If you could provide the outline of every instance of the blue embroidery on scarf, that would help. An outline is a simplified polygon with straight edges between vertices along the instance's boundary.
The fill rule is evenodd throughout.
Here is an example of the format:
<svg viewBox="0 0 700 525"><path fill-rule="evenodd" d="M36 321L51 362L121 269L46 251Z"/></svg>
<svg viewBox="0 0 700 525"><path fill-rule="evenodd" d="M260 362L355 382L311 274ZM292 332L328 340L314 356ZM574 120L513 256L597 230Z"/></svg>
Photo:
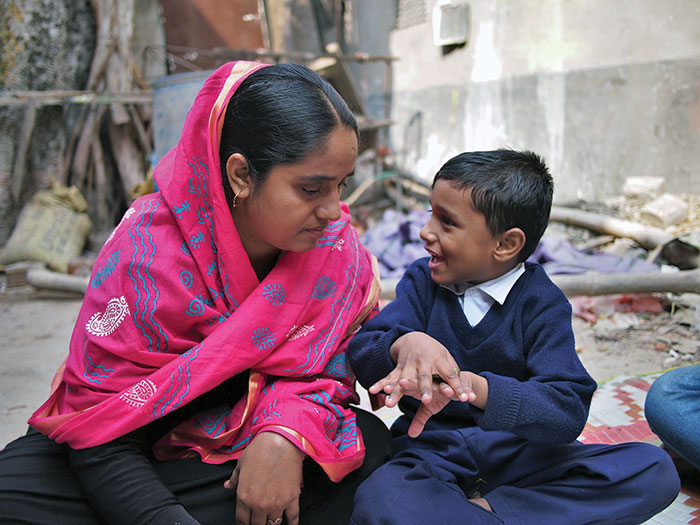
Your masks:
<svg viewBox="0 0 700 525"><path fill-rule="evenodd" d="M185 255L191 256L191 253L187 246L186 240L185 242L184 240L180 249Z"/></svg>
<svg viewBox="0 0 700 525"><path fill-rule="evenodd" d="M219 315L215 315L208 318L207 323L208 324L210 325L216 323L221 323L225 321L231 314L230 312L224 312L223 314Z"/></svg>
<svg viewBox="0 0 700 525"><path fill-rule="evenodd" d="M234 311L238 308L238 304L236 300L228 292L229 284L227 280L224 286L224 294L228 299L229 300L232 307L232 311ZM222 276L226 279L227 279L226 275Z"/></svg>
<svg viewBox="0 0 700 525"><path fill-rule="evenodd" d="M303 394L299 396L308 399L323 406L327 409L326 416L323 422L326 433L331 439L338 450L343 450L352 446L357 446L357 437L358 439L357 427L355 418L347 417L332 403L328 394L322 392L323 396L312 392L312 394ZM337 418L333 418L333 412Z"/></svg>
<svg viewBox="0 0 700 525"><path fill-rule="evenodd" d="M231 407L221 407L217 409L213 409L198 415L194 419L194 423L197 427L202 429L207 435L213 438L216 438L226 430L226 426L225 421L231 412Z"/></svg>
<svg viewBox="0 0 700 525"><path fill-rule="evenodd" d="M192 274L188 271L184 270L180 273L180 279L185 289L189 289L193 283L193 278Z"/></svg>
<svg viewBox="0 0 700 525"><path fill-rule="evenodd" d="M344 226L345 226L345 222L339 219L338 221L331 223L326 229L323 236L319 238L316 245L317 247L328 246L333 246L337 241Z"/></svg>
<svg viewBox="0 0 700 525"><path fill-rule="evenodd" d="M222 452L226 452L230 453L235 451L252 440L253 435L249 433L247 437L229 446L223 446L219 448ZM255 421L253 419L253 424Z"/></svg>
<svg viewBox="0 0 700 525"><path fill-rule="evenodd" d="M152 352L166 352L168 348L168 337L154 318L154 314L159 296L159 291L150 272L150 267L153 262L156 248L149 229L153 215L158 208L160 202L153 199L142 203L140 220L132 222L128 232L134 249L128 271L129 276L133 283L137 296L133 318L134 323L148 341L148 350ZM153 290L152 295L149 285Z"/></svg>
<svg viewBox="0 0 700 525"><path fill-rule="evenodd" d="M176 358L185 363L178 365L176 370L171 373L170 378L170 383L160 399L154 404L153 413L156 418L164 415L174 410L181 405L184 398L189 391L189 381L191 377L190 364L196 358L201 347L201 343ZM175 400L179 393L179 399Z"/></svg>
<svg viewBox="0 0 700 525"><path fill-rule="evenodd" d="M305 374L310 372L316 362L322 361L325 353L330 349L334 348L335 342L339 335L343 333L343 328L344 322L343 313L351 308L352 302L350 299L350 295L355 287L358 276L360 275L361 267L356 269L354 264L352 264L346 267L346 277L350 282L346 289L346 295L342 295L332 303L330 316L331 322L329 326L319 331L317 336L309 344L306 359L304 363L293 369L287 369L286 371ZM351 253L357 253L358 247L358 240L356 235L351 235L352 242ZM338 314L337 321L335 311L337 306L344 304L342 311ZM333 330L334 335L330 338L327 338Z"/></svg>
<svg viewBox="0 0 700 525"><path fill-rule="evenodd" d="M187 315L193 316L197 316L201 315L205 312L206 306L213 306L213 302L209 298L205 298L202 293L193 298L185 311Z"/></svg>
<svg viewBox="0 0 700 525"><path fill-rule="evenodd" d="M95 275L91 281L91 286L94 288L99 288L100 285L105 282L108 277L112 274L118 263L120 258L120 250L117 250L107 259L102 267L97 271Z"/></svg>
<svg viewBox="0 0 700 525"><path fill-rule="evenodd" d="M200 244L204 241L204 237L202 233L203 232L197 232L197 234L192 236L190 240L187 244L190 249L196 249L200 248Z"/></svg>
<svg viewBox="0 0 700 525"><path fill-rule="evenodd" d="M332 412L336 417L341 418L343 417L343 413L340 410L331 400L330 396L327 392L318 390L310 393L304 394L300 394L299 398L300 397L314 402L326 408Z"/></svg>
<svg viewBox="0 0 700 525"><path fill-rule="evenodd" d="M356 421L352 420L349 418L342 418L340 422L340 427L333 441L338 449L339 450L343 450L349 447L357 445L357 438L358 438Z"/></svg>
<svg viewBox="0 0 700 525"><path fill-rule="evenodd" d="M276 338L269 328L262 327L254 329L252 334L251 339L253 343L258 349L262 350L266 350L273 347L276 341Z"/></svg>
<svg viewBox="0 0 700 525"><path fill-rule="evenodd" d="M333 295L336 289L336 285L334 281L331 281L328 277L324 276L320 276L317 281L314 287L314 290L312 294L312 299L321 300Z"/></svg>
<svg viewBox="0 0 700 525"><path fill-rule="evenodd" d="M347 358L346 354L343 352L333 357L324 369L324 374L330 376L342 378L347 377L348 373Z"/></svg>
<svg viewBox="0 0 700 525"><path fill-rule="evenodd" d="M181 215L185 212L190 210L190 205L188 201L184 201L183 205L177 206L177 205L173 207L173 212L178 218L178 219L182 220L183 216Z"/></svg>
<svg viewBox="0 0 700 525"><path fill-rule="evenodd" d="M272 403L268 404L267 408L263 410L261 415L265 419L270 419L274 416L281 419L282 417L280 413L275 410L277 402L275 399Z"/></svg>
<svg viewBox="0 0 700 525"><path fill-rule="evenodd" d="M224 295L228 301L231 310L234 311L238 308L238 304L235 298L228 293L228 275L225 268L221 263L218 254L218 249L214 241L214 224L212 218L215 212L209 202L207 179L209 172L208 168L201 159L197 157L193 157L190 165L194 173L193 178L197 179L196 191L198 196L204 193L204 207L200 207L198 211L198 220L200 224L207 225L209 229L211 246L213 253L217 256L217 260L211 263L206 274L210 275L218 266L224 286ZM190 191L195 192L195 186L190 182Z"/></svg>
<svg viewBox="0 0 700 525"><path fill-rule="evenodd" d="M90 370L90 368L95 369L101 369L106 372L114 372L114 369L104 367L104 366L94 364L90 358L87 352L87 348L84 348L84 354L86 361L85 372L84 370L83 376L90 381L101 385L102 381L95 378L98 377L104 379L108 378L108 375L101 374L94 370Z"/></svg>
<svg viewBox="0 0 700 525"><path fill-rule="evenodd" d="M282 284L278 283L272 283L264 286L262 293L273 305L280 305L285 303L287 293Z"/></svg>
<svg viewBox="0 0 700 525"><path fill-rule="evenodd" d="M210 235L210 242L213 253L218 253L218 249L214 241L214 223L210 216L213 216L214 212L209 202L207 179L209 172L208 168L201 159L197 157L193 157L193 163L189 163L195 174L199 179L199 188L201 188L203 192L203 202L206 208L200 207L198 211L198 219L201 224L208 222L208 227Z"/></svg>
<svg viewBox="0 0 700 525"><path fill-rule="evenodd" d="M195 194L196 197L199 197L200 193L199 185L199 181L197 177L197 172L194 166L190 164L194 170L194 175L192 175L188 181L188 192Z"/></svg>

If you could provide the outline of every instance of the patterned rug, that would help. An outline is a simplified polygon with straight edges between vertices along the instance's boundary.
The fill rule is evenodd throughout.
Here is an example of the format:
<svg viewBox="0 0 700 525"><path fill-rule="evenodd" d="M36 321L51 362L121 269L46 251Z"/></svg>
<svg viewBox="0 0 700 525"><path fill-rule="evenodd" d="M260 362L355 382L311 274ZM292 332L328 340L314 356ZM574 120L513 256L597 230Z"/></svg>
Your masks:
<svg viewBox="0 0 700 525"><path fill-rule="evenodd" d="M629 441L640 441L660 445L660 441L656 435L652 433L645 419L643 410L646 394L653 382L659 374L650 374L642 376L620 376L601 383L593 398L589 419L580 439L586 443L619 443ZM700 493L684 486L675 501L661 513L646 522L648 524L678 525L683 524L700 525Z"/></svg>
<svg viewBox="0 0 700 525"><path fill-rule="evenodd" d="M581 436L580 440L586 443L606 443L611 444L632 441L638 441L661 445L660 439L650 430L645 418L643 410L646 393L659 373L640 376L619 376L601 383L593 398L589 419ZM694 491L687 487L682 487L681 492L673 503L661 513L646 522L647 525L678 525L685 524L700 525L700 492ZM397 407L393 409L382 408L375 413L389 426L399 414ZM371 410L366 392L360 390L361 406L366 409Z"/></svg>

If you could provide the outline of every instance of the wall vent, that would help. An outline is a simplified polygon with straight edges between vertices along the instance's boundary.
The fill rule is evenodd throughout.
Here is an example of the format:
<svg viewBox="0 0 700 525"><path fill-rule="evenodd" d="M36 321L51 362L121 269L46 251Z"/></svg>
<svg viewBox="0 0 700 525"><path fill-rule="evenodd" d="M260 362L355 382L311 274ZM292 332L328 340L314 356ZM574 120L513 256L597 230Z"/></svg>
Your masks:
<svg viewBox="0 0 700 525"><path fill-rule="evenodd" d="M470 26L470 11L469 4L463 0L438 0L434 6L432 15L433 27L433 40L435 45L442 46L459 44L463 44L468 41Z"/></svg>

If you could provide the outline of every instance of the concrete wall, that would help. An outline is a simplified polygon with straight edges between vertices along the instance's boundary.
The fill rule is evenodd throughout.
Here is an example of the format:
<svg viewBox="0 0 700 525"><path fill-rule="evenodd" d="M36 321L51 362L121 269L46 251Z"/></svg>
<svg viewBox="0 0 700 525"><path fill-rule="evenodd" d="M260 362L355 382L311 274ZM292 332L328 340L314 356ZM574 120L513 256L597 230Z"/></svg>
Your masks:
<svg viewBox="0 0 700 525"><path fill-rule="evenodd" d="M9 0L0 0L0 92L7 91L81 89L87 80L95 39L95 24L90 3L86 0L27 0L20 2ZM54 106L39 107L27 155L26 170L19 202L12 195L12 176L18 137L25 114L25 106L2 106L0 110L0 245L4 244L11 232L21 207L38 190L48 187L48 180L60 172L63 151L68 141L70 127L77 117L78 111Z"/></svg>
<svg viewBox="0 0 700 525"><path fill-rule="evenodd" d="M471 23L468 45L447 52L432 41L432 11L435 0L425 0L426 23L391 31L390 52L401 59L393 67L392 146L404 168L428 180L445 160L460 151L506 147L534 149L545 157L556 180L555 200L560 203L578 199L594 201L618 195L627 175L665 176L669 192L700 193L700 3L696 0L614 0L469 0Z"/></svg>

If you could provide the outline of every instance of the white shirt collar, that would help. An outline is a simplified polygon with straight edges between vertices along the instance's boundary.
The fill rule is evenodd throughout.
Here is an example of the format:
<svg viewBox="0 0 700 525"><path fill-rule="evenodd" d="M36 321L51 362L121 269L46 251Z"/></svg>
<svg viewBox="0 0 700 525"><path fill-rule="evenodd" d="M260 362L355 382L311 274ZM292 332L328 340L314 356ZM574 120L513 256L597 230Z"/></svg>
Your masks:
<svg viewBox="0 0 700 525"><path fill-rule="evenodd" d="M476 326L485 316L495 301L502 305L505 301L510 291L518 279L524 272L524 264L520 263L506 273L492 280L472 286L470 286L466 283L459 283L455 285L443 286L456 294L465 315L471 326Z"/></svg>
<svg viewBox="0 0 700 525"><path fill-rule="evenodd" d="M503 304L508 294L518 279L524 272L524 263L521 262L504 274L489 281L475 285L470 285L467 283L459 283L452 285L442 286L459 296L464 294L466 290L470 289L475 290L479 289L501 304Z"/></svg>

